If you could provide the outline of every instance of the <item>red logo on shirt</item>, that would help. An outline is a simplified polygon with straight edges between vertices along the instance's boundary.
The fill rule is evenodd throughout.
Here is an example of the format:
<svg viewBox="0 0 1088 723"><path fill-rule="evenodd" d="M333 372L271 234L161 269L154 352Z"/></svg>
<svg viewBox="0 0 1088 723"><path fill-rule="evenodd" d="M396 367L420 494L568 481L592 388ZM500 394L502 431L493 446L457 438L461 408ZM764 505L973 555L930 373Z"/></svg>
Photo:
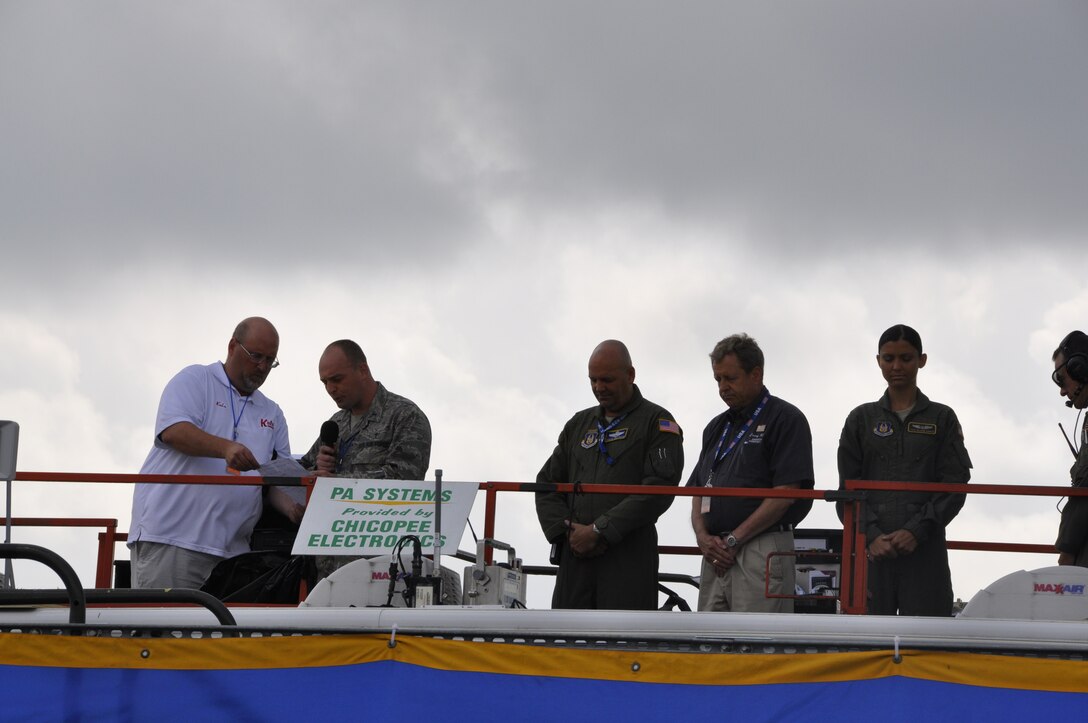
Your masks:
<svg viewBox="0 0 1088 723"><path fill-rule="evenodd" d="M260 421L260 426L263 428L267 428L274 429L274 423L268 419L262 418Z"/></svg>

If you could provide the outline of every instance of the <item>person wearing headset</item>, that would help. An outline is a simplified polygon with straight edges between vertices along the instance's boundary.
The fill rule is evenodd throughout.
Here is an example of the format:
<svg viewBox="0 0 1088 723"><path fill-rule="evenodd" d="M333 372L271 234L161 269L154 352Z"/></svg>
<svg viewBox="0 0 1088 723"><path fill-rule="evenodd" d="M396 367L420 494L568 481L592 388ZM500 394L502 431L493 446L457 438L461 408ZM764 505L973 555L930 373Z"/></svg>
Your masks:
<svg viewBox="0 0 1088 723"><path fill-rule="evenodd" d="M1078 330L1069 333L1052 355L1055 369L1051 377L1059 387L1060 395L1067 398L1066 406L1082 410L1088 405L1088 335ZM1058 564L1088 567L1088 497L1070 497L1062 511L1056 547L1059 553ZM1072 486L1077 487L1088 486L1088 418L1087 416L1081 430L1079 450L1070 472Z"/></svg>

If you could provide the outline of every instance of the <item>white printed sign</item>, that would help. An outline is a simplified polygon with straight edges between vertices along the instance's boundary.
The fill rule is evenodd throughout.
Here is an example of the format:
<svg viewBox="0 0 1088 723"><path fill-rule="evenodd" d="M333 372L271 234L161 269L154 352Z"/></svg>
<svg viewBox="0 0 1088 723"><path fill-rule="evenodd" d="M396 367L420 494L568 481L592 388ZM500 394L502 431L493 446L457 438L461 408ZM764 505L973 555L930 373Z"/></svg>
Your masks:
<svg viewBox="0 0 1088 723"><path fill-rule="evenodd" d="M386 555L404 535L417 536L425 553L435 547L435 483L423 481L373 480L319 477L316 482L291 553L300 555ZM462 535L478 489L478 482L442 482L441 547L455 551Z"/></svg>

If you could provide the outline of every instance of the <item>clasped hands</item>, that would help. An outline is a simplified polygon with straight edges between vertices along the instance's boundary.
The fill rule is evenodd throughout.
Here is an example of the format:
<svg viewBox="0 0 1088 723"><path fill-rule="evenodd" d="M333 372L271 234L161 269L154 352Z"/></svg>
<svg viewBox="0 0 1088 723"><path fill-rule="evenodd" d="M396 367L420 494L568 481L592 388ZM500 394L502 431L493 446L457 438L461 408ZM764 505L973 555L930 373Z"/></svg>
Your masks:
<svg viewBox="0 0 1088 723"><path fill-rule="evenodd" d="M893 532L881 535L872 541L868 546L866 552L869 560L891 559L912 554L917 548L917 539L912 533L905 529L901 529Z"/></svg>
<svg viewBox="0 0 1088 723"><path fill-rule="evenodd" d="M608 550L608 542L600 533L593 531L593 525L580 524L569 520L563 520L569 530L568 539L572 551L575 556L585 558L599 556Z"/></svg>
<svg viewBox="0 0 1088 723"><path fill-rule="evenodd" d="M736 548L730 548L726 546L724 541L720 536L707 533L697 535L698 546L703 556L713 567L719 578L736 563Z"/></svg>

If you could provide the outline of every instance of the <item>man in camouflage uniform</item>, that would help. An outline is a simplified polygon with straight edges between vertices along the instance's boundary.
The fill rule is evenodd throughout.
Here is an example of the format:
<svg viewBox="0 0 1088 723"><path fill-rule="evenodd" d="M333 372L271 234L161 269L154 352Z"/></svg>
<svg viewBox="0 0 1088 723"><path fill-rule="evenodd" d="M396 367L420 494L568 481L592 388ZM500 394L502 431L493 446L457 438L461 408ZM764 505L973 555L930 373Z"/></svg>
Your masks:
<svg viewBox="0 0 1088 723"><path fill-rule="evenodd" d="M605 609L655 609L657 605L658 548L655 523L674 501L672 496L601 494L566 494L539 491L536 496L537 514L544 534L559 552L559 565L552 603L553 608ZM682 433L670 412L644 398L634 384L635 372L626 345L612 339L598 345L589 360L588 369L591 388L600 405L579 412L566 424L552 454L537 476L537 483L566 483L677 486L683 466Z"/></svg>
<svg viewBox="0 0 1088 723"><path fill-rule="evenodd" d="M404 397L388 392L384 386L373 378L363 351L356 342L346 339L332 342L319 359L319 378L340 410L330 418L340 429L335 447L324 445L317 439L300 463L318 475L362 479L424 480L428 468L431 443L431 431L428 419L415 403ZM359 557L346 556L330 557L318 556L316 563L321 578Z"/></svg>

